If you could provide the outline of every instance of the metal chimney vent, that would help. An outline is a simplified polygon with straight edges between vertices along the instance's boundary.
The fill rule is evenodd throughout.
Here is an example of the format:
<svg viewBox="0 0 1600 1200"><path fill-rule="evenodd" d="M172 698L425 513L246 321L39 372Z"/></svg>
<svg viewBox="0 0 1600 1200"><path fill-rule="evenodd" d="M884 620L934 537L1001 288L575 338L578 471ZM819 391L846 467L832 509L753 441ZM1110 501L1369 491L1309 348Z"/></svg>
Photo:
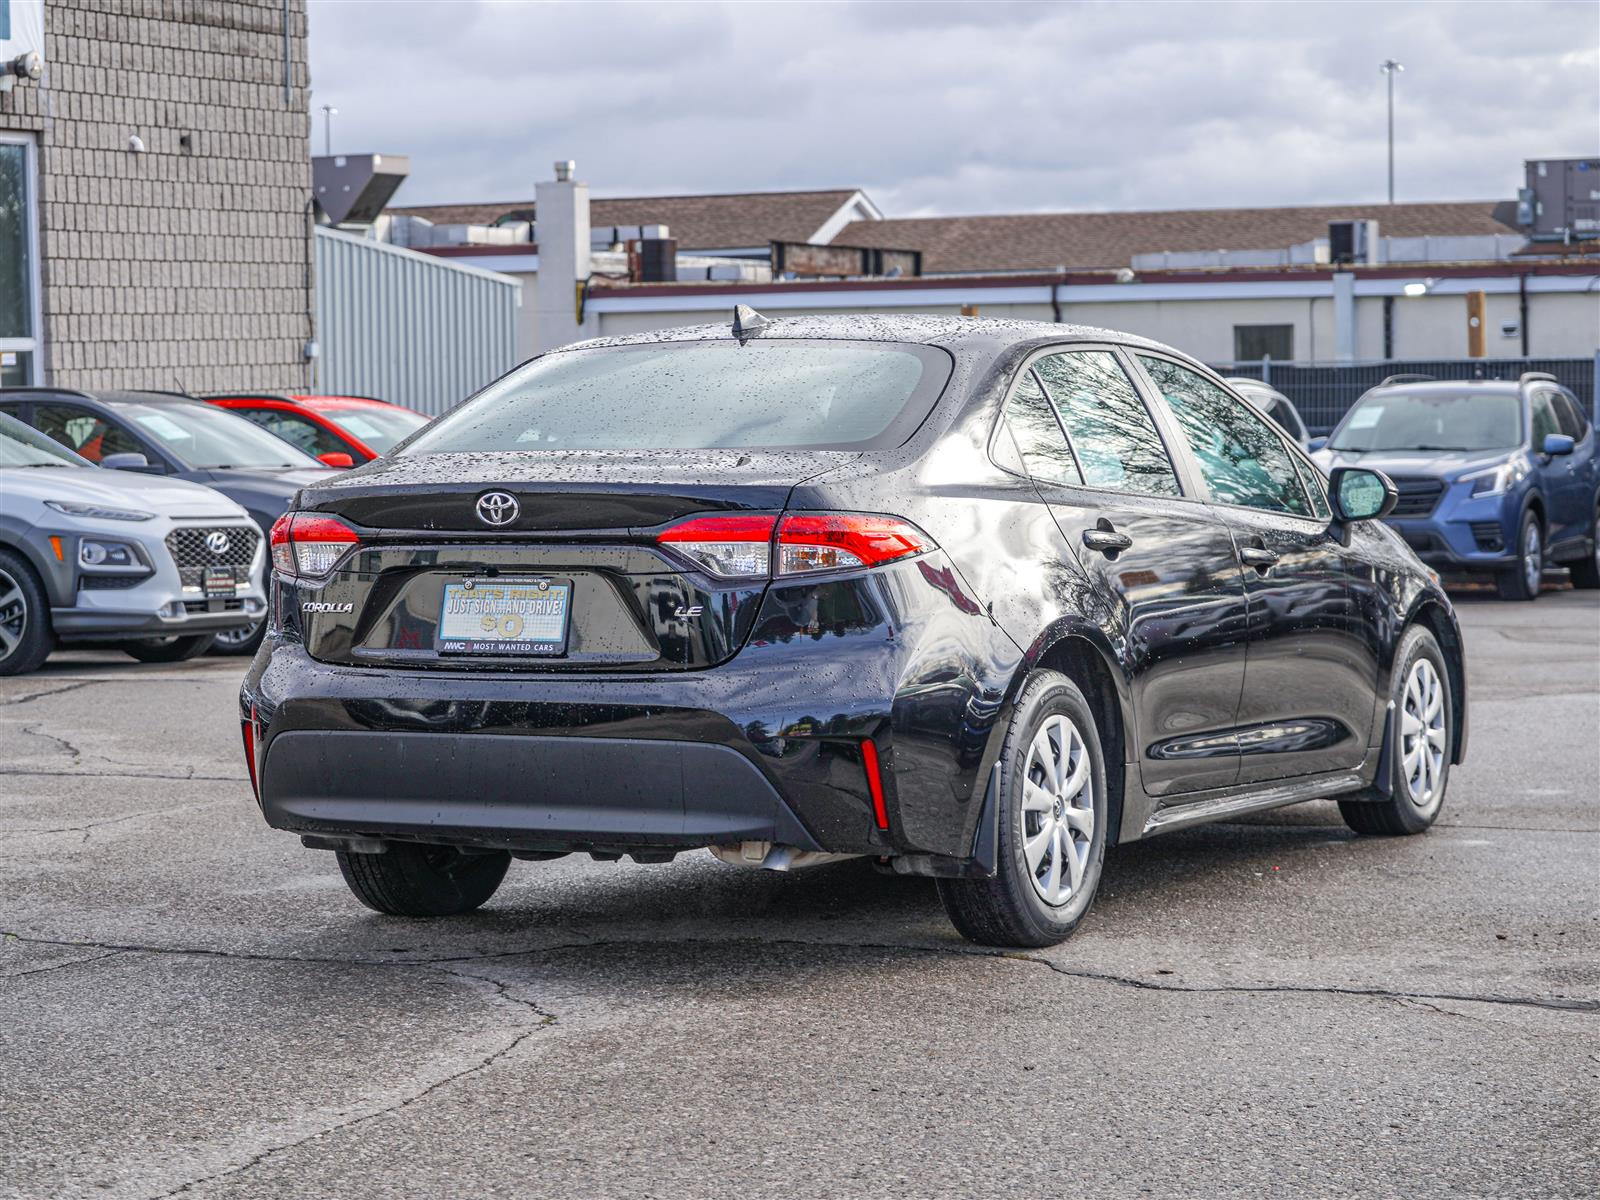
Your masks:
<svg viewBox="0 0 1600 1200"><path fill-rule="evenodd" d="M318 156L313 158L314 197L330 224L372 224L409 174L409 159L406 155L359 155Z"/></svg>

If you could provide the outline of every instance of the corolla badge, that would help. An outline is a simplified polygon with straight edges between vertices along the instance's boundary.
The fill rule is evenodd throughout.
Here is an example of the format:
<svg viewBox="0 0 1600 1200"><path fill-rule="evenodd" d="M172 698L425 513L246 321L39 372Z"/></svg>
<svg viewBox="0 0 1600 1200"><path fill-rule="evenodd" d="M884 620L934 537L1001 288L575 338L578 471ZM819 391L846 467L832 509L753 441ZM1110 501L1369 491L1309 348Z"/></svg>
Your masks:
<svg viewBox="0 0 1600 1200"><path fill-rule="evenodd" d="M476 507L479 518L486 524L492 526L505 526L515 521L520 514L520 506L515 497L506 492L496 491L486 493L479 497Z"/></svg>
<svg viewBox="0 0 1600 1200"><path fill-rule="evenodd" d="M228 549L230 545L229 535L224 530L213 530L206 535L204 541L207 548L215 555L223 555Z"/></svg>
<svg viewBox="0 0 1600 1200"><path fill-rule="evenodd" d="M330 602L306 601L301 604L301 613L349 613L353 611L353 602Z"/></svg>

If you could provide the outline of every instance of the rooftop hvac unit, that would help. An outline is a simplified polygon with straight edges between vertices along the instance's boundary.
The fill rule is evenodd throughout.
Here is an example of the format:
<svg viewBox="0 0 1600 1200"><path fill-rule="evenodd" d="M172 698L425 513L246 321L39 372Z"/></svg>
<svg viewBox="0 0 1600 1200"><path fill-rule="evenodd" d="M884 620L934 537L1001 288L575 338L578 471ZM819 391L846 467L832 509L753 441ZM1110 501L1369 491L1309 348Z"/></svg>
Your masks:
<svg viewBox="0 0 1600 1200"><path fill-rule="evenodd" d="M1518 192L1518 222L1529 230L1530 240L1567 242L1600 237L1600 159L1574 159L1530 160L1526 162L1526 186Z"/></svg>
<svg viewBox="0 0 1600 1200"><path fill-rule="evenodd" d="M1376 265L1378 261L1379 242L1378 221L1367 219L1330 221L1328 226L1329 260L1334 264Z"/></svg>

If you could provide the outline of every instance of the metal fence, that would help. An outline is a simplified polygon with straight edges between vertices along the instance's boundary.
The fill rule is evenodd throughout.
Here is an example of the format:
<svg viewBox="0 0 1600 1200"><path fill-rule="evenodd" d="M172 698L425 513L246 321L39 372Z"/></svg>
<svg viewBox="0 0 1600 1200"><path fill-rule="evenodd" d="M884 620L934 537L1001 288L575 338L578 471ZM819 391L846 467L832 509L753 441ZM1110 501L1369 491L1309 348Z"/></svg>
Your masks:
<svg viewBox="0 0 1600 1200"><path fill-rule="evenodd" d="M1360 396L1392 374L1415 373L1442 380L1499 379L1516 380L1524 371L1550 372L1577 395L1587 411L1595 412L1596 377L1600 372L1600 354L1593 358L1519 358L1435 360L1393 360L1344 363L1275 363L1270 360L1211 364L1222 375L1261 379L1289 397L1294 403L1312 434L1327 434Z"/></svg>
<svg viewBox="0 0 1600 1200"><path fill-rule="evenodd" d="M516 279L330 229L316 229L316 312L320 350L317 387L324 393L374 396L432 416L447 410L516 364L516 331L522 284Z"/></svg>

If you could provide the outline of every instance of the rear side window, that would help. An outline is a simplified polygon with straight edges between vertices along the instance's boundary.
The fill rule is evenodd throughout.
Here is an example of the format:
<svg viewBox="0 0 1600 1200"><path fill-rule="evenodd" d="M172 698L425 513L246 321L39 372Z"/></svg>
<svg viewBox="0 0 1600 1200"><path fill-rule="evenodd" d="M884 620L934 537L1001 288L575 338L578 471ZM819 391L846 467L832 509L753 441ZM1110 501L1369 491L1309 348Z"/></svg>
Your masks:
<svg viewBox="0 0 1600 1200"><path fill-rule="evenodd" d="M143 453L146 448L125 429L108 423L92 411L69 405L39 404L34 409L34 425L43 433L96 464L109 454L136 452Z"/></svg>
<svg viewBox="0 0 1600 1200"><path fill-rule="evenodd" d="M1024 371L1007 406L1006 420L1030 475L1038 480L1075 486L1082 484L1082 476L1050 404L1033 372Z"/></svg>
<svg viewBox="0 0 1600 1200"><path fill-rule="evenodd" d="M1291 410L1280 400L1273 398L1266 410L1271 419L1292 436L1298 438L1301 432Z"/></svg>
<svg viewBox="0 0 1600 1200"><path fill-rule="evenodd" d="M649 343L554 352L528 363L439 420L400 451L401 455L523 451L754 448L783 449L871 449L897 446L906 441L927 416L949 376L952 359L938 348L914 344L755 338L743 345L731 340Z"/></svg>
<svg viewBox="0 0 1600 1200"><path fill-rule="evenodd" d="M1150 416L1133 385L1113 354L1106 351L1072 351L1047 356L1035 361L1034 368L1058 414L1086 486L1166 496L1181 494L1171 460Z"/></svg>
<svg viewBox="0 0 1600 1200"><path fill-rule="evenodd" d="M1172 411L1191 450L1213 500L1223 503L1310 516L1311 510L1292 458L1279 435L1256 411L1207 378L1170 361L1141 355L1139 360Z"/></svg>
<svg viewBox="0 0 1600 1200"><path fill-rule="evenodd" d="M347 453L351 447L310 420L282 410L266 409L233 409L234 412L314 457L327 453Z"/></svg>

